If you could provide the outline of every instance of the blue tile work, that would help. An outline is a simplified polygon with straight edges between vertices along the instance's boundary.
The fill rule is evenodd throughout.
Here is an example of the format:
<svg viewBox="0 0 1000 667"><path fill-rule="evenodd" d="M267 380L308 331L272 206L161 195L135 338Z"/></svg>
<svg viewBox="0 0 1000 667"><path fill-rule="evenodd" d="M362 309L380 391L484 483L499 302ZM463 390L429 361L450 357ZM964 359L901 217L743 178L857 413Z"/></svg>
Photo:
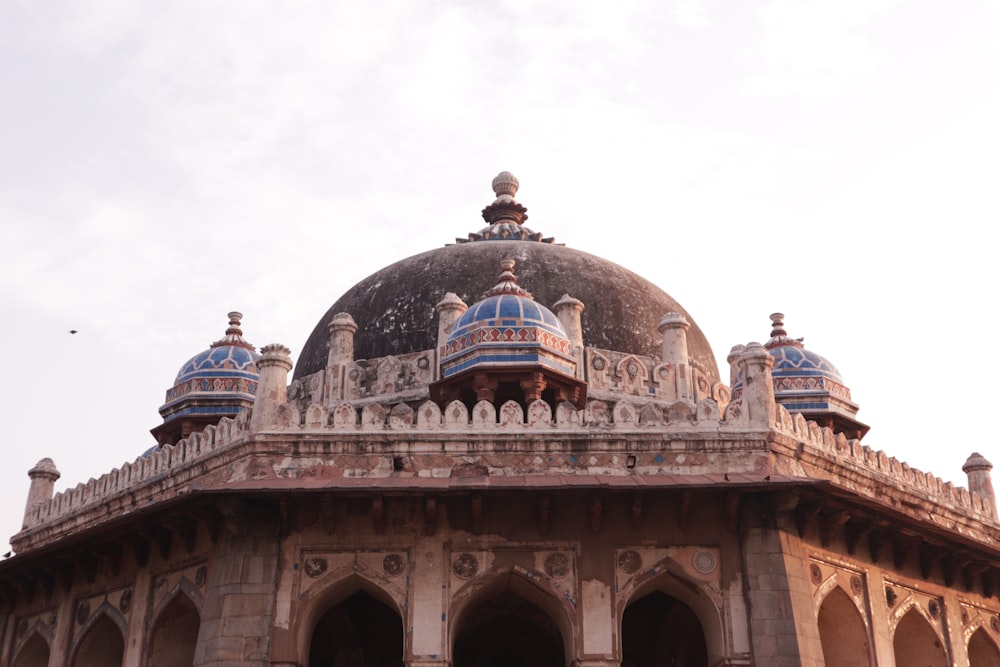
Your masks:
<svg viewBox="0 0 1000 667"><path fill-rule="evenodd" d="M183 364L176 377L173 385L166 393L165 403L161 408L161 413L189 398L203 400L221 401L216 407L180 408L185 413L214 411L220 414L234 413L238 408L228 404L235 399L252 400L256 391L259 374L256 364L260 356L252 345L242 338L242 332L239 327L242 314L230 313L230 325L223 338L215 342L206 350L196 355Z"/></svg>

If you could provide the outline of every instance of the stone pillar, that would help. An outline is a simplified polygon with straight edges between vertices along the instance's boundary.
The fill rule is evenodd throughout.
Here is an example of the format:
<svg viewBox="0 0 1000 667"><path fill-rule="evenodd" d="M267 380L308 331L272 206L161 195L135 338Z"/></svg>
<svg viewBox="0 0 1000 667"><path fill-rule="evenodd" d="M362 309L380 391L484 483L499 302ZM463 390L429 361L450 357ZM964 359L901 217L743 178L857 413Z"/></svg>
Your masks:
<svg viewBox="0 0 1000 667"><path fill-rule="evenodd" d="M439 318L438 325L437 348L439 353L446 344L450 334L455 324L461 316L468 308L467 304L454 293L448 292L439 303L437 303L435 308Z"/></svg>
<svg viewBox="0 0 1000 667"><path fill-rule="evenodd" d="M736 345L731 348L731 351L727 357L727 361L730 365L730 391L734 388L738 379L740 368L740 359L745 351L745 346L741 345Z"/></svg>
<svg viewBox="0 0 1000 667"><path fill-rule="evenodd" d="M784 511L775 515L758 499L745 497L741 503L739 527L742 550L747 606L750 624L753 664L771 667L824 667L819 633L808 576L807 565L791 512ZM773 520L777 525L768 525Z"/></svg>
<svg viewBox="0 0 1000 667"><path fill-rule="evenodd" d="M280 541L279 534L279 520L274 510L246 505L238 501L223 501L217 506L225 518L225 525L210 563L205 588L200 630L193 663L197 667L269 667L270 639L274 616Z"/></svg>
<svg viewBox="0 0 1000 667"><path fill-rule="evenodd" d="M687 335L690 325L682 314L675 312L668 312L662 318L657 328L662 336L662 350L661 359L664 364L669 364L675 368L677 397L681 399L695 399L691 387L691 369L689 369L689 361Z"/></svg>
<svg viewBox="0 0 1000 667"><path fill-rule="evenodd" d="M584 309L584 302L565 294L553 306L554 311L567 334L572 346L573 355L576 361L575 377L582 379L586 376L583 361L583 356L584 347L582 329L581 314Z"/></svg>
<svg viewBox="0 0 1000 667"><path fill-rule="evenodd" d="M279 344L270 344L263 347L261 356L257 363L259 378L250 424L251 431L256 431L275 424L279 406L287 403L287 385L288 373L292 367L289 348Z"/></svg>
<svg viewBox="0 0 1000 667"><path fill-rule="evenodd" d="M774 423L775 415L775 398L772 374L773 358L764 346L754 342L747 345L740 359L743 372L743 386L742 399L751 425L770 426Z"/></svg>
<svg viewBox="0 0 1000 667"><path fill-rule="evenodd" d="M327 367L350 362L354 360L354 335L357 331L358 327L350 313L342 312L334 315L328 325L328 330L330 337Z"/></svg>
<svg viewBox="0 0 1000 667"><path fill-rule="evenodd" d="M31 480L26 504L22 529L30 527L34 522L31 514L36 507L51 500L54 492L54 484L61 476L52 459L43 457L33 468L28 471L28 475Z"/></svg>
<svg viewBox="0 0 1000 667"><path fill-rule="evenodd" d="M995 513L996 505L996 500L990 472L993 466L985 457L978 453L973 453L964 464L962 469L968 476L968 487L970 491L989 501Z"/></svg>

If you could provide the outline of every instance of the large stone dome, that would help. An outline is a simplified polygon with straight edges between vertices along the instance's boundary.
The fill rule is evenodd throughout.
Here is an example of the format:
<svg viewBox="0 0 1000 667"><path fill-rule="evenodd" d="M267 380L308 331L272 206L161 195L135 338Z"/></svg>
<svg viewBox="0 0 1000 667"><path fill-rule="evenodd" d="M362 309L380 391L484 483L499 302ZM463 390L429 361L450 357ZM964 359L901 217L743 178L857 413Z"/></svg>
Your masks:
<svg viewBox="0 0 1000 667"><path fill-rule="evenodd" d="M368 359L432 349L437 345L437 317L435 306L447 292L453 292L469 305L479 301L495 282L494 268L504 259L516 260L518 282L532 293L536 302L551 308L565 293L583 302L582 323L584 345L660 357L662 337L657 328L662 316L670 311L682 313L692 325L687 335L690 362L718 383L719 373L708 341L689 314L667 293L638 275L608 260L554 243L519 225L526 217L524 207L512 200L516 188L497 192L499 198L482 212L491 226L469 237L469 241L436 249L398 261L359 282L336 301L320 319L303 348L293 375L297 379L325 369L329 347L328 324L335 313L348 312L359 326L354 341L355 359ZM510 188L509 180L500 184Z"/></svg>

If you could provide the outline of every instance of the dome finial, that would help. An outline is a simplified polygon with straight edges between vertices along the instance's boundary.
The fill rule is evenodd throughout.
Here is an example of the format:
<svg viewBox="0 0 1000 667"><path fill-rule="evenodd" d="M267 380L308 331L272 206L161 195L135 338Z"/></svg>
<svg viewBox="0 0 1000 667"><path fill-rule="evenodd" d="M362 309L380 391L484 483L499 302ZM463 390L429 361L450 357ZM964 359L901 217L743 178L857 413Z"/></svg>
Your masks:
<svg viewBox="0 0 1000 667"><path fill-rule="evenodd" d="M530 299L532 299L532 294L519 286L514 272L515 260L511 258L507 257L501 260L501 271L498 283L484 295L484 298L497 295L510 294Z"/></svg>
<svg viewBox="0 0 1000 667"><path fill-rule="evenodd" d="M234 345L247 348L251 350L255 350L254 346L245 340L242 336L241 322L243 314L236 311L228 312L229 325L223 338L210 344L211 348Z"/></svg>
<svg viewBox="0 0 1000 667"><path fill-rule="evenodd" d="M492 188L498 199L505 195L509 197L513 198L519 187L519 181L510 171L502 171L492 180Z"/></svg>
<svg viewBox="0 0 1000 667"><path fill-rule="evenodd" d="M772 323L771 337L787 336L783 321L784 317L784 313L774 313L769 316Z"/></svg>

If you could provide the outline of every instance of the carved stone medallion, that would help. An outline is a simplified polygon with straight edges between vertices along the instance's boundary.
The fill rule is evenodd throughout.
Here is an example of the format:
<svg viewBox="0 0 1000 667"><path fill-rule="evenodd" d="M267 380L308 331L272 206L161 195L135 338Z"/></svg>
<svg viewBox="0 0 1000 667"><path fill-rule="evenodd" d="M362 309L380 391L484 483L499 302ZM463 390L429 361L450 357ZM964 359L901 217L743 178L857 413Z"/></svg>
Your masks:
<svg viewBox="0 0 1000 667"><path fill-rule="evenodd" d="M559 552L554 552L547 556L544 563L544 568L547 574L554 578L560 578L569 573L571 564L569 557L565 553Z"/></svg>
<svg viewBox="0 0 1000 667"><path fill-rule="evenodd" d="M889 607L893 607L897 600L897 594L893 588L886 586L885 590L886 600Z"/></svg>
<svg viewBox="0 0 1000 667"><path fill-rule="evenodd" d="M853 594L860 595L863 593L863 585L862 581L860 577L856 575L851 577L850 583Z"/></svg>
<svg viewBox="0 0 1000 667"><path fill-rule="evenodd" d="M931 599L928 603L928 611L931 617L935 619L939 617L941 612L940 603L936 600Z"/></svg>
<svg viewBox="0 0 1000 667"><path fill-rule="evenodd" d="M130 609L132 600L132 589L125 589L121 594L119 600L119 608L123 613L127 613Z"/></svg>
<svg viewBox="0 0 1000 667"><path fill-rule="evenodd" d="M384 557L382 565L383 571L390 576L397 576L402 573L406 562L400 554L391 554Z"/></svg>
<svg viewBox="0 0 1000 667"><path fill-rule="evenodd" d="M1000 634L1000 616L992 616L990 620L990 625L994 632Z"/></svg>
<svg viewBox="0 0 1000 667"><path fill-rule="evenodd" d="M617 562L618 568L623 572L627 574L633 574L641 568L642 564L642 559L639 553L632 550L628 550L619 554Z"/></svg>
<svg viewBox="0 0 1000 667"><path fill-rule="evenodd" d="M303 568L306 574L313 578L319 577L326 572L328 566L327 559L320 557L310 557L304 560Z"/></svg>
<svg viewBox="0 0 1000 667"><path fill-rule="evenodd" d="M200 566L196 572L195 578L195 582L196 586L200 587L204 586L207 580L207 568L204 566Z"/></svg>
<svg viewBox="0 0 1000 667"><path fill-rule="evenodd" d="M692 559L692 565L695 570L703 574L707 574L713 572L717 566L717 557L711 552L702 550L695 553Z"/></svg>
<svg viewBox="0 0 1000 667"><path fill-rule="evenodd" d="M456 576L466 579L471 578L476 575L479 569L479 564L477 559L473 554L463 553L454 560L452 568Z"/></svg>

